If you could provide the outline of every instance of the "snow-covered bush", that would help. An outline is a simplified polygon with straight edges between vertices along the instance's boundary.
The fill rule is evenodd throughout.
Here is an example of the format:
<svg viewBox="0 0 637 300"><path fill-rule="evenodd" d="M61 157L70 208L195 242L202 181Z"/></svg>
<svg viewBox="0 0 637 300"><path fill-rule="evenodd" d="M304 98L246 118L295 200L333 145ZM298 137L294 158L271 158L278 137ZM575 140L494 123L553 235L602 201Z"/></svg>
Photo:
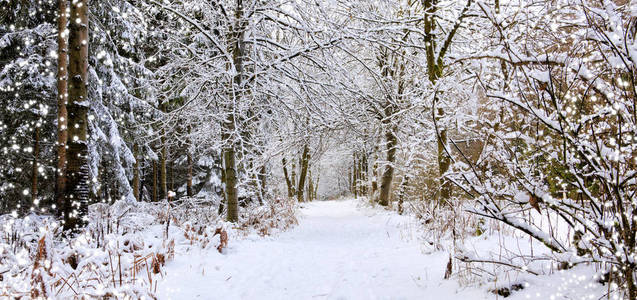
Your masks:
<svg viewBox="0 0 637 300"><path fill-rule="evenodd" d="M61 233L61 226L54 218L32 214L20 219L9 215L0 216L2 235L0 239L0 296L11 297L48 297L56 299L106 297L154 298L153 294L157 286L157 278L162 275L163 265L173 257L176 245L192 245L196 247L216 247L212 233L221 223L214 209L205 201L184 200L177 203L153 203L117 201L113 205L97 204L91 206L88 226L75 237L70 238Z"/></svg>
<svg viewBox="0 0 637 300"><path fill-rule="evenodd" d="M242 220L240 224L240 228L254 228L260 236L269 235L277 231L283 231L298 223L296 216L296 202L292 199L276 198L265 205L259 206L253 205L243 213Z"/></svg>
<svg viewBox="0 0 637 300"><path fill-rule="evenodd" d="M637 202L633 199L637 187L635 179L635 140L637 125L635 102L635 24L627 21L635 17L635 11L627 5L616 5L614 1L564 1L558 8L549 3L537 3L525 9L538 16L533 25L516 20L513 11L509 20L484 7L484 13L502 34L515 34L527 26L545 29L533 31L536 44L532 46L513 42L503 35L486 57L503 63L505 85L483 87L495 114L488 115L480 130L488 141L478 162L474 163L463 157L455 159L453 169L445 175L478 202L472 213L496 220L530 236L551 250L543 257L566 269L581 263L598 264L611 278L610 291L622 291L629 299L637 298L636 230L637 226ZM520 259L506 263L529 272L533 260ZM458 150L458 145L453 142L445 148L447 152ZM548 54L545 47L552 47Z"/></svg>
<svg viewBox="0 0 637 300"><path fill-rule="evenodd" d="M205 199L183 198L177 201L152 203L119 201L112 204L95 204L89 207L89 222L85 229L72 238L62 233L61 224L52 217L32 214L19 219L10 215L0 215L0 297L48 297L54 299L110 297L139 299L143 297L152 299L157 288L157 279L163 276L163 266L174 257L176 247L184 251L195 249L218 249L222 252L227 243L253 232L263 235L271 234L278 230L284 230L296 223L295 206L292 202L280 200L265 206L252 206L242 218L243 222L237 226L224 222L217 213L216 202Z"/></svg>

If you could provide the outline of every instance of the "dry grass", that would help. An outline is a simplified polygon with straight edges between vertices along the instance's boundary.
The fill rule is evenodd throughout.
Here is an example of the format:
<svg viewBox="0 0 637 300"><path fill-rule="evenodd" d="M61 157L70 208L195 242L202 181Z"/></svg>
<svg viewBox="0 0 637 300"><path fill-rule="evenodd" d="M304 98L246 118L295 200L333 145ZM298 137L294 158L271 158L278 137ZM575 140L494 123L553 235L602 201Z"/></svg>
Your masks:
<svg viewBox="0 0 637 300"><path fill-rule="evenodd" d="M0 216L0 273L0 298L45 298L78 299L106 298L153 299L160 279L164 276L164 266L175 257L175 246L180 245L204 248L214 247L221 253L228 243L229 234L226 230L231 224L225 224L218 215L216 206L209 202L195 199L186 199L181 201L153 203L133 203L117 202L112 205L99 204L91 206L89 225L79 234L71 238L64 236L60 231L60 223L49 217L32 215L21 219L16 219L9 216ZM277 230L284 230L296 223L294 203L277 199L266 206L258 206L244 209L243 221L231 229L240 229L236 233L255 231L262 235L267 235Z"/></svg>

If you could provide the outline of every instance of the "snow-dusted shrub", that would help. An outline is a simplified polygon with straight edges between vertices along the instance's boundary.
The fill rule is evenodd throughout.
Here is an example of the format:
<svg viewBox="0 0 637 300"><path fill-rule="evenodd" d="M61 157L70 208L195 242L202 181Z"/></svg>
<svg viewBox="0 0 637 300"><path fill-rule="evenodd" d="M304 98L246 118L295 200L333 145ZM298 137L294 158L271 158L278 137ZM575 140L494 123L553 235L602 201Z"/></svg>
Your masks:
<svg viewBox="0 0 637 300"><path fill-rule="evenodd" d="M162 276L162 266L173 257L176 244L185 244L197 242L199 246L205 247L209 242L197 237L209 232L219 224L217 214L205 203L191 199L173 203L151 203L118 201L111 205L95 204L90 207L88 227L71 239L62 233L60 224L54 219L46 216L30 215L19 219L6 214L0 217L0 225L3 231L0 241L0 296L11 297L49 297L54 299L107 297L154 298L153 294L157 286L157 276ZM205 229L191 233L195 223Z"/></svg>
<svg viewBox="0 0 637 300"><path fill-rule="evenodd" d="M549 251L543 256L536 253L532 261L525 258L505 261L466 256L464 261L489 261L530 272L536 259L547 259L561 269L584 263L598 264L611 278L609 291L622 293L629 299L637 299L637 229L635 138L637 134L637 111L635 107L636 38L634 21L635 11L628 5L617 5L615 1L564 0L557 8L551 3L538 2L523 10L536 15L532 39L535 45L512 43L510 38L502 36L488 52L487 59L493 59L503 67L493 68L493 74L481 74L499 78L503 68L505 82L499 85L483 87L493 113L484 116L479 131L488 140L477 164L465 158L454 158L453 168L445 175L478 202L472 212L508 225L542 243ZM494 34L514 35L529 24L524 21L517 22L515 12L507 19L483 6L483 12L499 31ZM453 142L444 149L448 153L458 150L458 145ZM475 56L485 58L483 50Z"/></svg>
<svg viewBox="0 0 637 300"><path fill-rule="evenodd" d="M274 230L283 230L296 223L294 202L288 201L272 201L267 206L250 206L242 217L243 222L237 227L233 224L224 222L217 214L216 202L204 199L184 198L177 201L152 203L119 201L112 204L96 204L89 207L89 222L85 229L72 238L62 233L60 222L48 216L30 215L23 218L6 215L0 216L0 297L47 297L55 299L112 297L138 299L143 297L152 299L157 288L157 279L164 275L163 266L175 256L175 246L209 249L218 248L221 253L228 242L252 230L262 234L269 234Z"/></svg>
<svg viewBox="0 0 637 300"><path fill-rule="evenodd" d="M433 201L416 201L409 203L410 210L416 217L419 222L425 229L423 239L427 243L436 250L446 250L453 251L444 243L451 240L461 242L468 237L481 235L486 231L490 230L485 224L485 219L475 215L465 213L472 204L465 200L451 199L447 205L441 206L437 203Z"/></svg>
<svg viewBox="0 0 637 300"><path fill-rule="evenodd" d="M260 236L271 235L275 231L283 231L298 223L296 216L296 201L292 199L277 198L270 201L265 206L254 206L245 210L244 210L239 227L245 229L250 228L254 228Z"/></svg>

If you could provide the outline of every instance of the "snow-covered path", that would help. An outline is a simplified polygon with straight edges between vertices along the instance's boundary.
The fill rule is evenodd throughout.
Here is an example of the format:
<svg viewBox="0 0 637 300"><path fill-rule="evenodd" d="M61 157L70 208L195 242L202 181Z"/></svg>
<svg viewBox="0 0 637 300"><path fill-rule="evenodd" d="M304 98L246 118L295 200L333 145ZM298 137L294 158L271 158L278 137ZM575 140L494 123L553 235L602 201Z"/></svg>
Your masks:
<svg viewBox="0 0 637 300"><path fill-rule="evenodd" d="M239 241L230 241L227 253L219 254L214 249L201 251L193 250L186 255L179 255L166 267L167 277L159 282L157 293L160 299L468 299L492 298L483 291L472 289L459 289L456 282L442 279L447 257L444 253L422 254L420 243L412 236L409 219L392 213L366 208L358 208L354 200L317 202L305 204L300 213L299 225L288 231L270 238L254 237Z"/></svg>

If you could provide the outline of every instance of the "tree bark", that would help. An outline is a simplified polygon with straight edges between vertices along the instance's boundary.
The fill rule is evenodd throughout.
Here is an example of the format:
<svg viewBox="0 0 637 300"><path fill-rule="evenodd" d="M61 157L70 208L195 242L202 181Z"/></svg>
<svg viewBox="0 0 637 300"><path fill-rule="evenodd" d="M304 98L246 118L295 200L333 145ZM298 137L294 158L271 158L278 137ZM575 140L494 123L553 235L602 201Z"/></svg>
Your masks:
<svg viewBox="0 0 637 300"><path fill-rule="evenodd" d="M319 199L318 198L318 191L320 179L320 175L321 174L317 175L313 192L313 200Z"/></svg>
<svg viewBox="0 0 637 300"><path fill-rule="evenodd" d="M58 16L57 25L58 31L57 40L58 44L57 71L57 116L58 120L57 135L57 149L56 184L55 190L56 192L56 199L55 203L57 208L56 214L59 216L63 214L64 209L65 197L66 169L66 148L68 136L67 125L68 114L67 113L68 88L67 84L68 74L68 61L67 24L68 20L67 16L68 0L58 0Z"/></svg>
<svg viewBox="0 0 637 300"><path fill-rule="evenodd" d="M38 163L40 148L40 128L37 124L34 130L33 162L32 160L32 174L31 197L31 207L37 208L38 184Z"/></svg>
<svg viewBox="0 0 637 300"><path fill-rule="evenodd" d="M378 162L376 161L375 160L372 166L372 173L371 192L370 201L373 203L377 201L376 194L378 190Z"/></svg>
<svg viewBox="0 0 637 300"><path fill-rule="evenodd" d="M372 165L372 171L371 194L370 201L373 203L377 202L376 193L378 190L378 156L379 148L377 144L375 147L374 145L374 161Z"/></svg>
<svg viewBox="0 0 637 300"><path fill-rule="evenodd" d="M221 157L219 161L215 160L215 164L220 166L221 178L221 182L226 183L226 173L223 160L223 153L221 153ZM223 212L225 206L226 200L226 192L224 188L218 209L218 214L220 217Z"/></svg>
<svg viewBox="0 0 637 300"><path fill-rule="evenodd" d="M293 160L291 170L291 177L290 177L292 188L293 189L292 192L293 195L296 195L296 165Z"/></svg>
<svg viewBox="0 0 637 300"><path fill-rule="evenodd" d="M266 175L267 169L265 164L261 165L260 170L258 175L260 192L260 198L261 202L260 204L264 203L267 191L267 187L266 185L267 181Z"/></svg>
<svg viewBox="0 0 637 300"><path fill-rule="evenodd" d="M358 190L359 180L359 173L356 154L355 152L353 156L352 173L352 186L354 197L357 198L359 189Z"/></svg>
<svg viewBox="0 0 637 300"><path fill-rule="evenodd" d="M401 181L400 192L398 202L398 214L402 215L404 211L404 198L407 191L406 190L409 183L409 178L408 176L404 176L402 182Z"/></svg>
<svg viewBox="0 0 637 300"><path fill-rule="evenodd" d="M351 193L353 194L354 192L353 177L353 173L351 168L348 168L347 181L348 187Z"/></svg>
<svg viewBox="0 0 637 300"><path fill-rule="evenodd" d="M442 67L443 69L441 53L437 59L436 58L434 52L436 48L435 31L435 15L437 8L437 0L424 0L425 14L425 20L424 24L427 65L429 81L434 85L442 75ZM444 146L447 142L447 132L445 128L442 128L437 142L439 176L441 188L439 198L439 203L445 203L450 196L450 185L443 177L444 173L449 169L449 159L444 150ZM439 108L438 111L438 117L442 117L443 110Z"/></svg>
<svg viewBox="0 0 637 300"><path fill-rule="evenodd" d="M193 189L192 185L193 179L193 166L192 155L189 151L187 154L187 162L188 166L187 177L187 193L188 197L193 197Z"/></svg>
<svg viewBox="0 0 637 300"><path fill-rule="evenodd" d="M287 187L288 194L288 198L292 198L294 195L292 182L289 176L288 177L287 162L285 157L283 157L282 160L283 170L286 183Z"/></svg>
<svg viewBox="0 0 637 300"><path fill-rule="evenodd" d="M168 174L169 176L168 180L169 184L169 191L175 192L174 183L175 178L174 173L174 160L172 159L170 159L169 170Z"/></svg>
<svg viewBox="0 0 637 300"><path fill-rule="evenodd" d="M392 182L393 178L394 168L393 164L395 160L395 155L397 142L397 138L391 128L386 128L387 152L387 165L385 166L385 170L382 176L381 183L379 199L379 204L383 206L388 206L390 201L390 195Z"/></svg>
<svg viewBox="0 0 637 300"><path fill-rule="evenodd" d="M238 222L238 212L237 177L235 157L235 149L236 145L233 137L236 133L235 117L232 107L240 102L242 93L243 55L243 43L245 24L243 13L243 0L236 0L235 13L235 21L231 29L231 50L235 74L231 80L232 87L229 95L234 101L228 104L228 110L226 119L222 125L222 139L225 145L223 151L225 175L225 190L227 210L226 221L234 223Z"/></svg>
<svg viewBox="0 0 637 300"><path fill-rule="evenodd" d="M299 179L297 191L297 198L298 202L302 202L304 201L304 197L305 183L308 170L309 160L309 145L305 143L302 156L301 167L301 171L299 175Z"/></svg>
<svg viewBox="0 0 637 300"><path fill-rule="evenodd" d="M441 187L440 192L440 196L439 200L440 204L445 204L451 195L451 182L445 179L444 174L448 171L451 162L449 157L446 154L444 150L444 146L447 142L447 132L445 128L440 131L440 137L438 140L438 160L440 181Z"/></svg>
<svg viewBox="0 0 637 300"><path fill-rule="evenodd" d="M367 190L366 189L367 181L366 166L367 162L366 161L366 157L364 153L360 154L358 170L359 168L359 192L361 196L367 195L366 194Z"/></svg>
<svg viewBox="0 0 637 300"><path fill-rule="evenodd" d="M451 42L458 29L461 26L463 18L465 18L469 9L473 2L472 0L468 0L467 3L459 16L452 30L448 31L444 39L444 43L436 57L435 50L438 49L436 45L436 14L438 6L438 0L422 0L424 13L424 23L425 47L427 66L429 80L434 86L443 74L444 64L443 60ZM440 201L443 203L447 201L451 195L451 183L443 178L443 174L448 170L450 163L450 159L444 150L444 146L447 142L447 132L443 125L442 125L438 142L438 155L439 175L441 183ZM438 117L442 116L443 110L439 108ZM496 1L496 10L499 10L499 1Z"/></svg>
<svg viewBox="0 0 637 300"><path fill-rule="evenodd" d="M133 151L135 158L135 162L133 166L133 178L132 182L133 188L133 194L136 200L139 201L140 199L140 180L139 159L140 161L139 152L139 147L137 143L134 143L133 147Z"/></svg>
<svg viewBox="0 0 637 300"><path fill-rule="evenodd" d="M314 185L312 175L311 170L308 170L308 177L307 194L307 198L308 202L314 201L313 200L313 189Z"/></svg>
<svg viewBox="0 0 637 300"><path fill-rule="evenodd" d="M365 185L365 187L364 191L367 196L369 193L369 189L370 185L369 180L369 155L367 154L365 155L364 166Z"/></svg>
<svg viewBox="0 0 637 300"><path fill-rule="evenodd" d="M70 19L75 21L70 22L69 51L69 76L70 80L68 89L69 93L68 118L69 125L68 132L67 168L66 173L67 179L65 189L65 217L64 230L77 229L85 224L84 219L88 212L88 199L89 195L88 176L89 169L87 157L88 153L87 135L88 127L88 99L87 95L88 65L88 0L79 0L70 6Z"/></svg>
<svg viewBox="0 0 637 300"><path fill-rule="evenodd" d="M167 159L167 150L165 136L165 132L161 131L164 135L161 139L161 151L159 171L160 171L159 181L160 190L161 192L160 199L167 199L168 194L167 185L167 165L166 167Z"/></svg>
<svg viewBox="0 0 637 300"><path fill-rule="evenodd" d="M374 179L372 181L372 188L371 197L374 198L375 194L378 189L378 185L376 177L377 177L377 173L378 172L374 171ZM372 202L375 202L375 199L372 199Z"/></svg>
<svg viewBox="0 0 637 300"><path fill-rule="evenodd" d="M152 169L153 177L152 182L153 180L152 191L152 200L153 202L157 202L158 200L158 184L157 171L158 173L157 166L157 161L155 160L153 160L153 165Z"/></svg>
<svg viewBox="0 0 637 300"><path fill-rule="evenodd" d="M231 145L225 148L223 152L224 159L225 179L225 192L226 198L227 210L226 221L234 223L238 221L238 198L236 186L237 182L236 168L234 147ZM230 113L231 118L227 121L231 121L234 125L234 119Z"/></svg>

